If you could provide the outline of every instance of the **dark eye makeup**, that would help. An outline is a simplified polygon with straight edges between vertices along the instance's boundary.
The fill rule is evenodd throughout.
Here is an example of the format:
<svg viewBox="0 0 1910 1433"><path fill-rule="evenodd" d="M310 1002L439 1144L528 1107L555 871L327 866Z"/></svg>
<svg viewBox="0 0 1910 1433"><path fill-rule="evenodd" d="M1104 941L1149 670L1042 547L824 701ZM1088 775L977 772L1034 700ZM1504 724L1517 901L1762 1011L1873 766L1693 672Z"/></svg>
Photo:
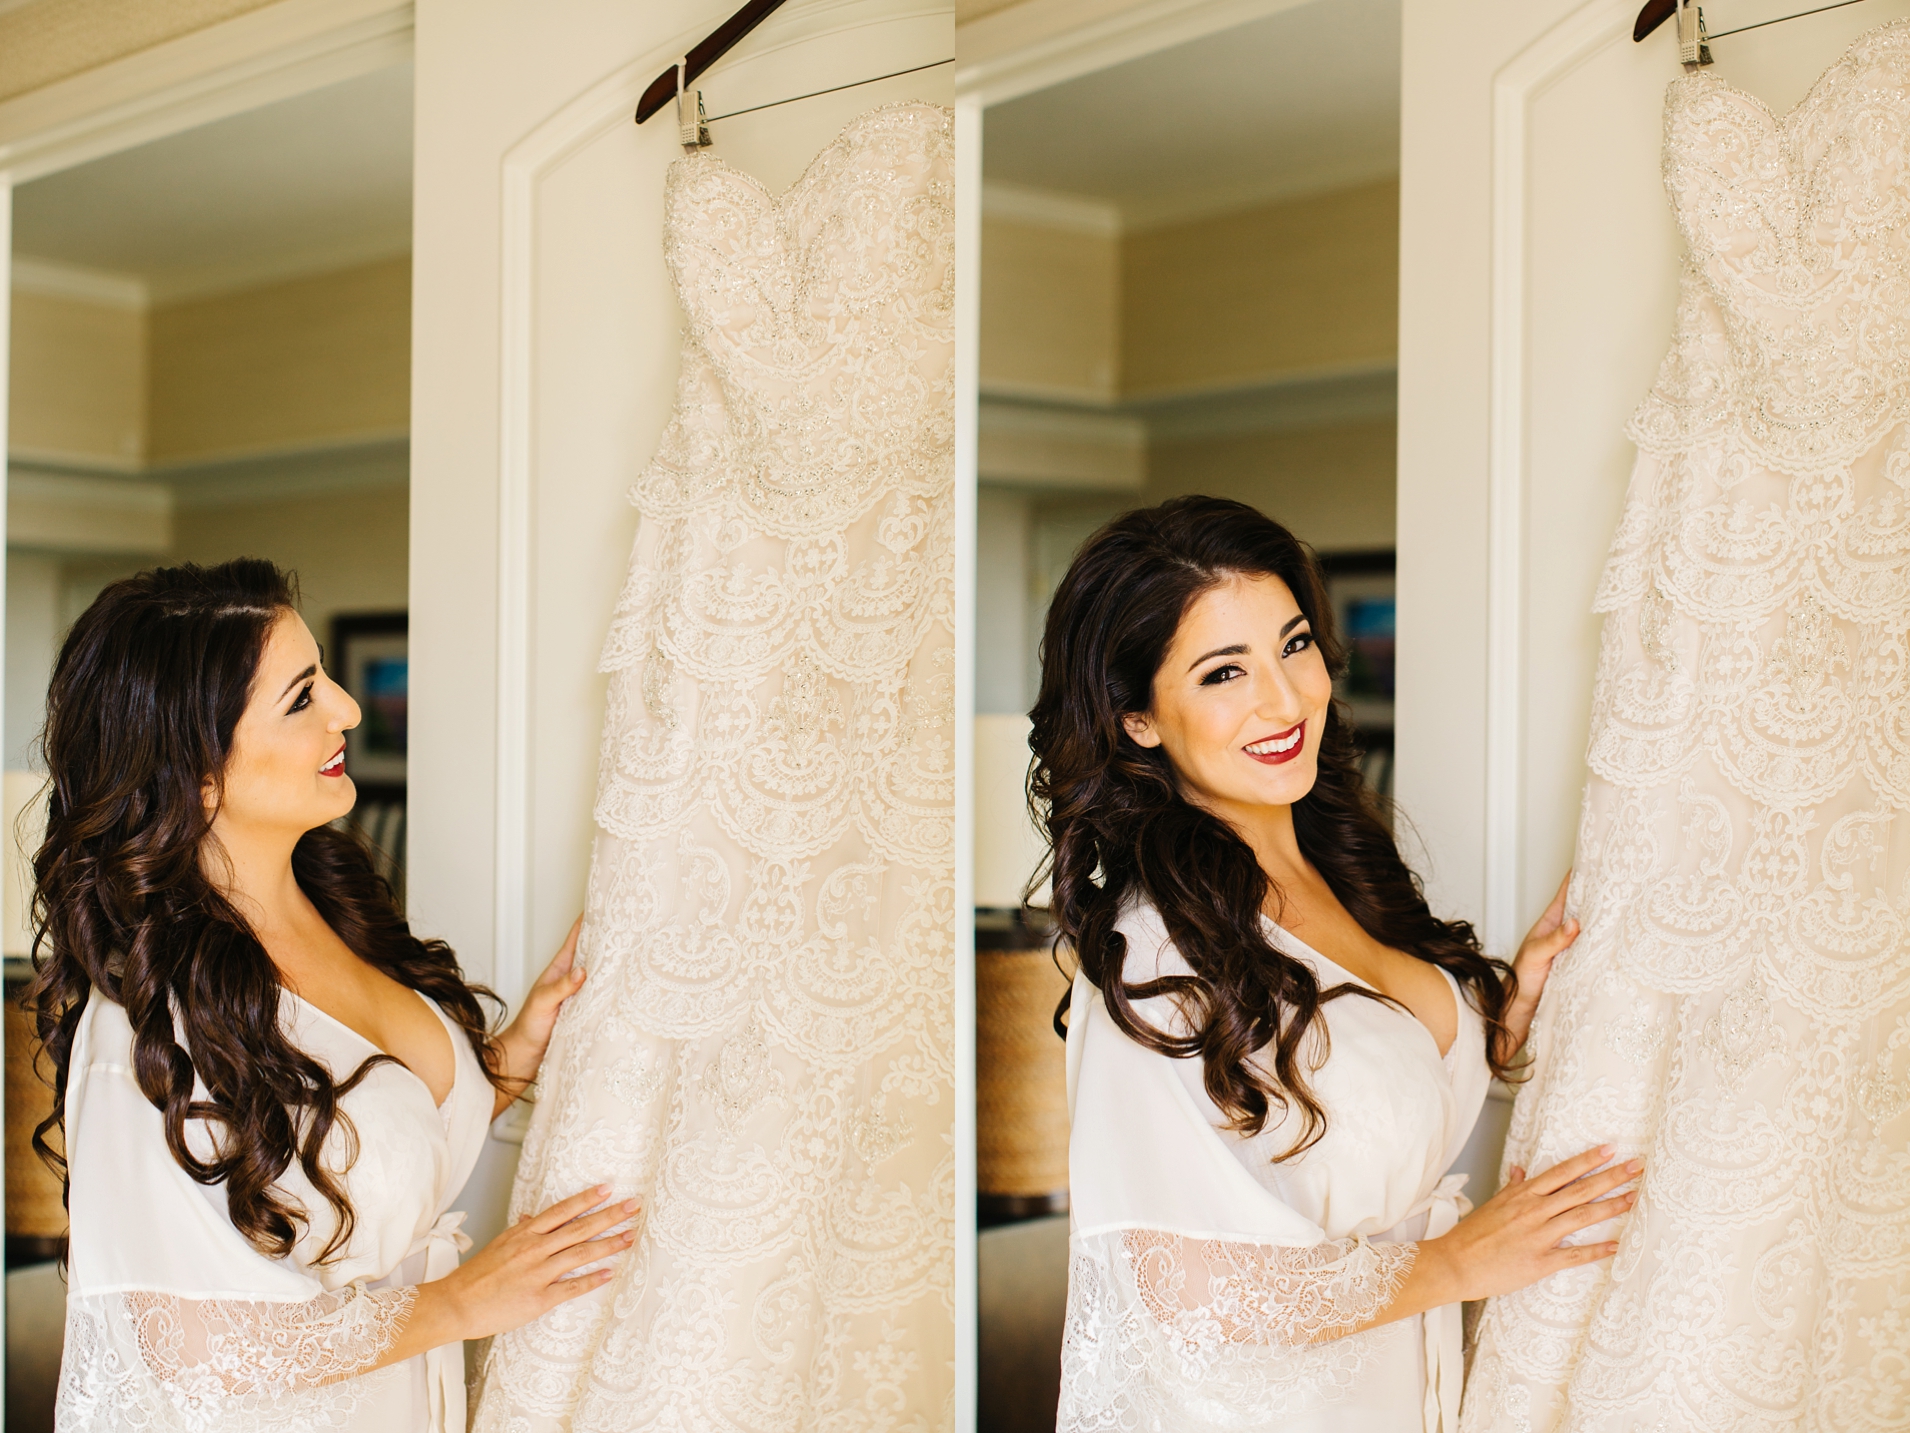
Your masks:
<svg viewBox="0 0 1910 1433"><path fill-rule="evenodd" d="M298 712L312 705L312 699L313 683L307 683L301 689L298 695L288 709L288 714Z"/></svg>
<svg viewBox="0 0 1910 1433"><path fill-rule="evenodd" d="M1224 663L1201 676L1199 684L1203 686L1222 684L1246 675L1245 669L1237 663ZM1302 629L1290 635L1281 650L1282 657L1290 657L1315 645L1313 634L1309 630Z"/></svg>

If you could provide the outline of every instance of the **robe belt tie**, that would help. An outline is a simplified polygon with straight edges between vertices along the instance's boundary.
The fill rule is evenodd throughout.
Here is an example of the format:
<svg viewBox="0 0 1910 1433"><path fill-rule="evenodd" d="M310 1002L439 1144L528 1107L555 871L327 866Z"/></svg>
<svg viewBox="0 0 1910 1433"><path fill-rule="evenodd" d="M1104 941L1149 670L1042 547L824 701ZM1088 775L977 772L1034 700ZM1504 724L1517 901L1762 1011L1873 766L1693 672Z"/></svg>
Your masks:
<svg viewBox="0 0 1910 1433"><path fill-rule="evenodd" d="M1457 1433L1463 1377L1463 1309L1458 1302L1427 1310L1422 1317L1427 1381L1423 1409L1424 1433ZM1423 1212L1428 1216L1423 1238L1428 1240L1446 1235L1473 1207L1460 1191L1468 1179L1466 1175L1448 1175L1442 1178L1428 1197L1410 1211L1408 1219Z"/></svg>
<svg viewBox="0 0 1910 1433"><path fill-rule="evenodd" d="M453 1342L430 1349L424 1356L433 1429L442 1428L445 1433L465 1433L466 1419L462 1342ZM420 1282L436 1281L457 1270L462 1253L470 1249L473 1241L461 1228L467 1215L462 1211L452 1211L442 1214L430 1230L415 1243L407 1256L424 1253L424 1269Z"/></svg>

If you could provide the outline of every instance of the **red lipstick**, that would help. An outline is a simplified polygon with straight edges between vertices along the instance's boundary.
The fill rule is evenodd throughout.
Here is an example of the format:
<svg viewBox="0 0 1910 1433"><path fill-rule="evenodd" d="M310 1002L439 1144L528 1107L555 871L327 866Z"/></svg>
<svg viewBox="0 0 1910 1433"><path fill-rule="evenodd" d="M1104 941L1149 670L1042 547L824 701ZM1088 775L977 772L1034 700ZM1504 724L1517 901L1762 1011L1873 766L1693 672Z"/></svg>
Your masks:
<svg viewBox="0 0 1910 1433"><path fill-rule="evenodd" d="M1252 759L1267 765L1283 764L1298 757L1305 749L1305 721L1286 730L1249 743L1241 750Z"/></svg>

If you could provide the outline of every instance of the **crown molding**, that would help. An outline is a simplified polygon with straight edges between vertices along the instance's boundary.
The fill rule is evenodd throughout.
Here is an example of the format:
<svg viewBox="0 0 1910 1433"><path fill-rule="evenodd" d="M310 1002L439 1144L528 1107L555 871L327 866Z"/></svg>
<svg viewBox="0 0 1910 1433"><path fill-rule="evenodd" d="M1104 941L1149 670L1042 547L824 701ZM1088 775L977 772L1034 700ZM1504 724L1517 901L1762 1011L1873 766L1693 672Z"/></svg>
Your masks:
<svg viewBox="0 0 1910 1433"><path fill-rule="evenodd" d="M1227 218L1260 209L1371 187L1390 179L1397 186L1399 167L1396 158L1369 168L1290 171L1277 178L1251 179L1194 194L1151 197L1119 206L1125 233L1139 233Z"/></svg>
<svg viewBox="0 0 1910 1433"><path fill-rule="evenodd" d="M339 443L299 447L218 460L171 464L151 470L173 490L180 511L199 510L402 487L409 483L409 440L407 434L382 434Z"/></svg>
<svg viewBox="0 0 1910 1433"><path fill-rule="evenodd" d="M17 254L12 257L10 283L14 291L135 311L144 311L151 305L151 294L147 283L136 275L90 268L58 261Z"/></svg>
<svg viewBox="0 0 1910 1433"><path fill-rule="evenodd" d="M409 480L409 437L405 432L364 435L349 440L298 445L236 456L171 462L143 468L116 466L102 460L75 460L71 456L13 451L10 455L8 480L15 495L26 494L39 501L91 505L89 510L144 511L162 503L167 514L406 487Z"/></svg>
<svg viewBox="0 0 1910 1433"><path fill-rule="evenodd" d="M1107 238L1120 238L1123 228L1122 208L1112 201L999 181L985 181L982 186L983 214L985 219Z"/></svg>
<svg viewBox="0 0 1910 1433"><path fill-rule="evenodd" d="M983 182L983 218L1031 227L1117 239L1130 235L1227 218L1265 208L1343 193L1398 179L1397 159L1366 169L1340 169L1285 174L1277 179L1255 179L1198 193L1115 201L1005 181Z"/></svg>
<svg viewBox="0 0 1910 1433"><path fill-rule="evenodd" d="M1262 432L1286 431L1392 420L1397 415L1397 365L1388 363L1284 376L1251 386L1199 390L1125 400L1124 409L1145 423L1150 443L1184 442Z"/></svg>
<svg viewBox="0 0 1910 1433"><path fill-rule="evenodd" d="M1052 490L1134 491L1144 486L1149 453L1155 446L1253 434L1393 421L1397 412L1397 366L1390 361L1275 375L1251 383L1128 396L1112 404L994 389L983 392L979 406L980 476L989 485Z"/></svg>
<svg viewBox="0 0 1910 1433"><path fill-rule="evenodd" d="M242 265L230 265L180 277L156 278L149 284L153 305L169 305L270 287L299 280L343 273L410 256L411 234L408 224L402 232L391 232L353 244L339 245Z"/></svg>
<svg viewBox="0 0 1910 1433"><path fill-rule="evenodd" d="M55 553L160 556L172 546L175 499L167 485L147 479L41 470L14 465L8 473L6 496L7 543L12 547Z"/></svg>

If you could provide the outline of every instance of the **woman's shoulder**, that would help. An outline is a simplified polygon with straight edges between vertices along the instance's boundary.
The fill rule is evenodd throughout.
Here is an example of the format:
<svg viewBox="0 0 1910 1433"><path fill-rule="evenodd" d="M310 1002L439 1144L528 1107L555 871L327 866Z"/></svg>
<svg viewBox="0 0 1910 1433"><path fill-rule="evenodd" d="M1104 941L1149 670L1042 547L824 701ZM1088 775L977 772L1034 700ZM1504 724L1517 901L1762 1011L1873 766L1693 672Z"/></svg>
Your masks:
<svg viewBox="0 0 1910 1433"><path fill-rule="evenodd" d="M1192 967L1176 946L1157 907L1144 894L1129 897L1114 928L1125 939L1126 947L1123 965L1123 977L1127 984L1134 985L1162 978L1193 975Z"/></svg>
<svg viewBox="0 0 1910 1433"><path fill-rule="evenodd" d="M134 1037L128 1014L122 1005L95 986L90 990L75 1038L75 1052L81 1055L88 1067L104 1066L131 1068Z"/></svg>

